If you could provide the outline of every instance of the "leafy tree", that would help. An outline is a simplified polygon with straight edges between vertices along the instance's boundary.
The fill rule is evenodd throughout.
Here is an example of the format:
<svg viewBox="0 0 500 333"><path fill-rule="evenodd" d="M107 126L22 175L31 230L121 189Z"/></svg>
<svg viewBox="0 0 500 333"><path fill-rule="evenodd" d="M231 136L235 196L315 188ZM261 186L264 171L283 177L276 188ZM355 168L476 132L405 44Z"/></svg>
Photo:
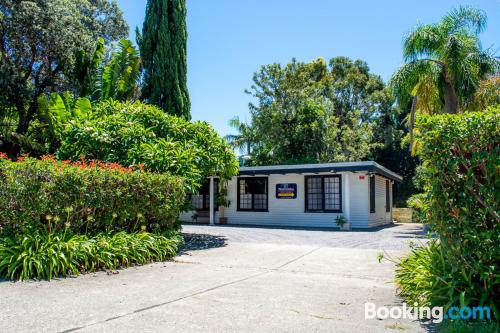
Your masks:
<svg viewBox="0 0 500 333"><path fill-rule="evenodd" d="M322 58L309 63L302 63L295 60L284 66L277 64L262 66L259 72L254 74L254 84L249 92L258 102L250 104L254 137L259 139L253 145L251 164L272 164L318 162L348 161L364 159L371 155L374 149L381 145L373 141L374 121L385 108L391 108L392 99L381 78L370 73L367 64L361 60L353 61L344 57L330 59L328 66Z"/></svg>
<svg viewBox="0 0 500 333"><path fill-rule="evenodd" d="M220 137L212 127L205 122L191 122L179 117L168 115L156 106L144 104L138 101L133 103L108 100L96 104L86 116L73 119L65 129L62 144L56 155L61 159L78 160L83 157L89 159L93 159L110 162L116 162L126 166L143 164L146 169L154 172L167 173L182 176L191 190L195 190L198 185L205 181L207 177L217 175L223 180L229 179L237 173L237 163L233 151L224 139Z"/></svg>
<svg viewBox="0 0 500 333"><path fill-rule="evenodd" d="M8 133L3 135L3 150L19 150L24 137L28 131L31 122L38 113L38 96L53 92L75 91L74 81L76 61L81 59L77 52L93 53L101 37L107 42L117 39L127 34L128 28L115 1L107 0L49 0L23 1L5 0L0 3L0 56L2 60L0 67L0 101L4 106L0 112L2 117L7 117L16 122L15 135Z"/></svg>
<svg viewBox="0 0 500 333"><path fill-rule="evenodd" d="M473 101L470 107L471 111L480 111L484 110L489 106L500 105L500 74L494 75L480 82L479 86L475 93Z"/></svg>
<svg viewBox="0 0 500 333"><path fill-rule="evenodd" d="M418 187L415 184L414 179L419 161L418 157L411 155L408 149L405 141L408 133L408 129L406 120L410 111L409 107L405 108L388 108L385 112L381 113L375 122L374 141L382 143L384 145L374 150L374 160L382 165L403 176L403 182L395 184L394 193L394 201L397 207L406 207L408 198L418 191Z"/></svg>
<svg viewBox="0 0 500 333"><path fill-rule="evenodd" d="M185 0L148 0L142 34L138 34L138 43L143 61L144 73L144 83L142 89L142 99L147 102L158 106L168 113L190 119L190 101L187 86L187 66L186 51L187 41L186 16L186 7Z"/></svg>
<svg viewBox="0 0 500 333"><path fill-rule="evenodd" d="M469 7L460 7L445 15L439 23L418 26L405 37L403 48L403 56L406 63L396 71L391 80L392 90L400 105L406 106L413 98L410 127L414 125L414 114L417 109L427 113L437 113L441 112L454 113L467 109L480 83L489 74L497 72L499 68L499 63L488 51L482 50L478 35L485 29L487 18L483 11Z"/></svg>

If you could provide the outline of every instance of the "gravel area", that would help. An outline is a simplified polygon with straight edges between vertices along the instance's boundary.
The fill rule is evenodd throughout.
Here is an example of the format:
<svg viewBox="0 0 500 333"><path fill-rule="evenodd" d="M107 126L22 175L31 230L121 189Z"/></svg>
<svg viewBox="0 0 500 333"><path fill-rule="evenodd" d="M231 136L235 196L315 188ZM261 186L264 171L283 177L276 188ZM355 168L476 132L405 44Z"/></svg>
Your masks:
<svg viewBox="0 0 500 333"><path fill-rule="evenodd" d="M427 237L420 224L395 224L382 228L366 230L361 229L350 231L307 229L289 229L270 227L226 226L191 225L186 224L182 226L186 237L188 247L197 247L190 243L199 240L203 243L203 239L208 242L217 242L256 243L298 245L307 245L337 248L352 248L386 250L407 250L410 242L425 242Z"/></svg>

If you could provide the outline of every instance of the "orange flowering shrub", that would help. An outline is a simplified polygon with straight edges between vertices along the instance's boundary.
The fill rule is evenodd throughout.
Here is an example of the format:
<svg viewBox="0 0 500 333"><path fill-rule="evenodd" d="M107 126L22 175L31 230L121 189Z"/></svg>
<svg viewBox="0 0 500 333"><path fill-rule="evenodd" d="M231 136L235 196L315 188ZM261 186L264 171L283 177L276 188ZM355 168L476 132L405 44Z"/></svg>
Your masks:
<svg viewBox="0 0 500 333"><path fill-rule="evenodd" d="M73 166L83 170L83 169L96 168L107 170L112 170L124 173L130 173L139 170L143 170L143 164L136 167L132 166L127 167L123 166L118 163L107 162L92 160L88 161L84 159L74 162L68 160L62 161L57 161L53 155L46 155L41 157L41 160L50 162L54 165L62 164L66 166Z"/></svg>
<svg viewBox="0 0 500 333"><path fill-rule="evenodd" d="M122 231L133 232L142 231L141 226L145 226L149 230L168 229L175 225L185 198L185 186L182 178L165 174L158 174L142 171L140 167L125 167L116 163L107 163L95 161L59 162L51 156L44 156L41 160L25 157L15 162L9 161L1 154L0 165L0 234L18 233L41 229L52 231L68 230L72 232L92 234L104 231Z"/></svg>

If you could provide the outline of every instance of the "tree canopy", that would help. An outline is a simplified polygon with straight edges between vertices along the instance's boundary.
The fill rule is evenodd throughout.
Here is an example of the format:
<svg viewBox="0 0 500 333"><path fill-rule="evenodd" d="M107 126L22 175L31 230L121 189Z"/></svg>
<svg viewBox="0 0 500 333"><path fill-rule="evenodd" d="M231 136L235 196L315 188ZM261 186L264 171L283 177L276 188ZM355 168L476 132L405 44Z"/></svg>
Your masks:
<svg viewBox="0 0 500 333"><path fill-rule="evenodd" d="M367 64L359 60L353 61L345 57L338 57L330 60L328 64L321 58L309 63L304 63L294 60L284 66L277 64L262 66L259 72L254 74L252 87L248 92L256 101L250 104L251 123L244 126L247 133L240 133L239 138L248 138L244 145L252 148L250 164L276 164L318 162L351 161L362 160L372 155L374 149L381 145L374 140L375 119L391 110L393 101L381 78L371 73ZM238 140L237 145L243 144Z"/></svg>
<svg viewBox="0 0 500 333"><path fill-rule="evenodd" d="M38 97L43 94L76 90L75 68L80 53L90 54L94 52L101 37L108 42L127 36L128 27L115 1L107 0L53 0L19 1L7 0L0 3L0 55L2 59L0 66L0 118L6 118L15 123L15 134L5 130L2 139L3 145L19 146L21 138L25 135L38 110Z"/></svg>

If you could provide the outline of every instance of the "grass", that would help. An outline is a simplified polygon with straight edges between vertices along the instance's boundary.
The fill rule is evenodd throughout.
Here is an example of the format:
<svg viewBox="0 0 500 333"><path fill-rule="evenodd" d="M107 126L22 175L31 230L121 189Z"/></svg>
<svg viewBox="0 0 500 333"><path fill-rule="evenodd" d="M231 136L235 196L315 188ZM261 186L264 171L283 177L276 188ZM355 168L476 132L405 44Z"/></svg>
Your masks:
<svg viewBox="0 0 500 333"><path fill-rule="evenodd" d="M37 232L31 235L22 235L0 238L0 277L16 280L41 279L50 279L106 269L114 269L156 261L164 261L176 255L179 248L184 241L178 232L173 232L163 235L148 233L128 233L122 232L112 233L100 233L95 236L79 235L68 235L64 233L53 234Z"/></svg>

